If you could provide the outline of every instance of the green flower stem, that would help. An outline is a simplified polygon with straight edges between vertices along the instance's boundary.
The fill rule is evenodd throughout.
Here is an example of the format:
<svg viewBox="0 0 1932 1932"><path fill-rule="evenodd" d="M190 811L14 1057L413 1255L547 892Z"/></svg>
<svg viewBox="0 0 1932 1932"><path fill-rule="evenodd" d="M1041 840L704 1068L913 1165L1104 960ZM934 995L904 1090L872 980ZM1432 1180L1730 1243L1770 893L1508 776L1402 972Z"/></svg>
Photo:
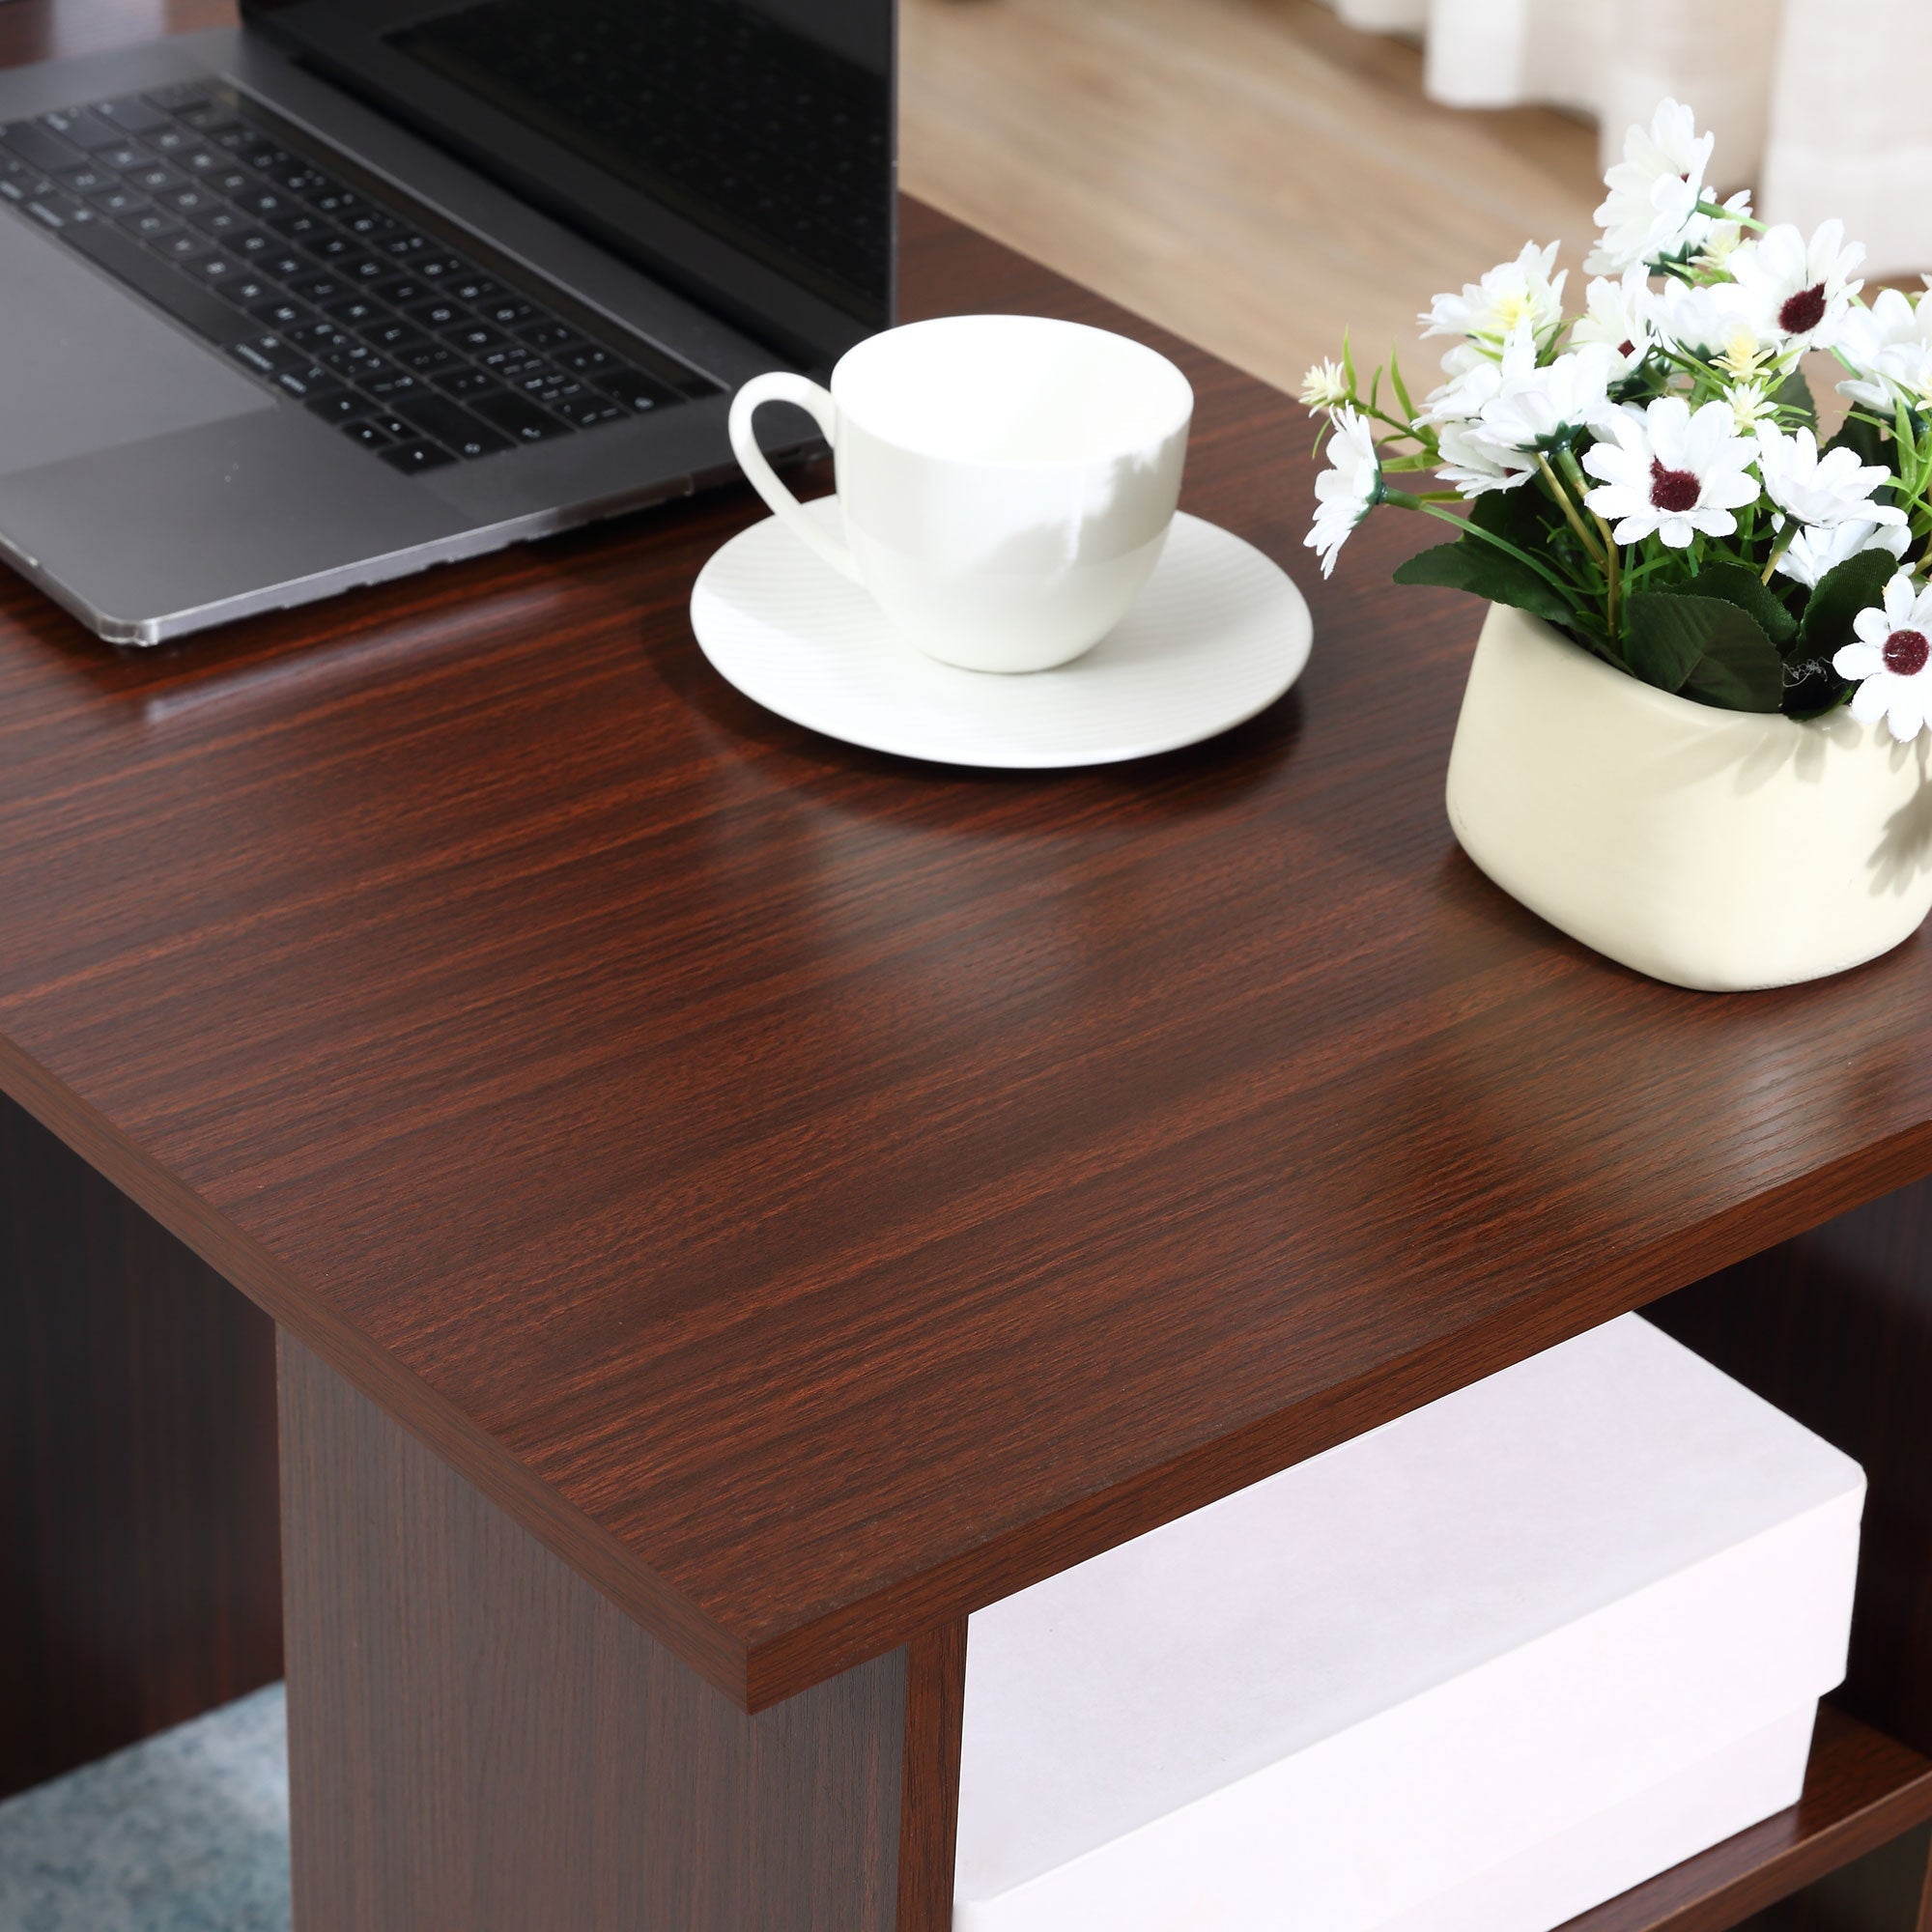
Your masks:
<svg viewBox="0 0 1932 1932"><path fill-rule="evenodd" d="M1588 553L1594 556L1600 565L1607 569L1605 555L1594 533L1585 524L1577 506L1542 451L1536 454L1538 469L1566 518Z"/></svg>
<svg viewBox="0 0 1932 1932"><path fill-rule="evenodd" d="M1540 560L1498 535L1448 511L1435 502L1399 491L1386 491L1382 500L1400 507L1419 511L1451 525L1462 534L1472 534L1492 544L1533 570L1568 600L1573 592Z"/></svg>
<svg viewBox="0 0 1932 1932"><path fill-rule="evenodd" d="M1762 233L1767 231L1767 224L1752 216L1739 213L1713 203L1701 201L1696 204L1695 212L1719 220L1734 222L1743 227Z"/></svg>

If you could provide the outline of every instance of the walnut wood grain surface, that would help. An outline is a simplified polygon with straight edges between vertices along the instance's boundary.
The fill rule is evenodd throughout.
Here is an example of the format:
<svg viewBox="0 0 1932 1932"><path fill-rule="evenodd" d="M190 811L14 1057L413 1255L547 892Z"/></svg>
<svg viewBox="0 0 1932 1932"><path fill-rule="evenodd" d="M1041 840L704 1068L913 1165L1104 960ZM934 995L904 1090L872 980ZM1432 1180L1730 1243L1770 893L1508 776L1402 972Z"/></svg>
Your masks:
<svg viewBox="0 0 1932 1932"><path fill-rule="evenodd" d="M0 584L0 1085L716 1683L755 1709L1341 1438L1932 1170L1932 976L1922 943L1833 983L1724 1001L1646 983L1556 936L1488 886L1455 850L1440 805L1445 757L1480 608L1450 594L1391 591L1389 565L1427 532L1392 519L1368 526L1324 584L1303 550L1311 433L1292 402L916 204L906 209L905 311L1042 310L1126 327L1180 360L1200 399L1183 502L1278 557L1310 592L1318 641L1303 684L1263 718L1208 747L1125 767L1044 777L980 776L866 754L781 724L721 685L694 645L685 602L698 565L758 510L745 490L146 655L109 653L21 582ZM0 51L28 43L40 0L0 10Z"/></svg>
<svg viewBox="0 0 1932 1932"><path fill-rule="evenodd" d="M1932 1762L1827 1704L1822 1705L1804 1791L1799 1803L1568 1923L1559 1932L1722 1932L1932 1817Z"/></svg>

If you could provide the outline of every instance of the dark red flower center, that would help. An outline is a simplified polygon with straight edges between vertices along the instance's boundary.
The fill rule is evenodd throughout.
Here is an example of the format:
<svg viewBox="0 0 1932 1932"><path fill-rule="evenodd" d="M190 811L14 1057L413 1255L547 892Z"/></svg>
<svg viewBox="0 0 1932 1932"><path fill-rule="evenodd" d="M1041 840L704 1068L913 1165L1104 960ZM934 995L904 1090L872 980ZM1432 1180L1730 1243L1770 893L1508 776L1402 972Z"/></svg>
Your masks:
<svg viewBox="0 0 1932 1932"><path fill-rule="evenodd" d="M1627 339L1619 345L1618 353L1621 356L1628 357L1633 355L1634 348L1634 340Z"/></svg>
<svg viewBox="0 0 1932 1932"><path fill-rule="evenodd" d="M1911 676L1921 670L1932 656L1932 647L1923 634L1915 630L1900 630L1891 634L1885 644L1882 655L1885 668L1889 671L1905 676Z"/></svg>
<svg viewBox="0 0 1932 1932"><path fill-rule="evenodd" d="M1788 334L1803 334L1816 327L1825 315L1827 305L1824 283L1820 283L1789 297L1778 311L1779 327Z"/></svg>
<svg viewBox="0 0 1932 1932"><path fill-rule="evenodd" d="M1700 486L1698 476L1688 470L1667 469L1654 456L1651 468L1652 480L1650 497L1653 506L1668 514L1682 514L1695 507L1699 499Z"/></svg>

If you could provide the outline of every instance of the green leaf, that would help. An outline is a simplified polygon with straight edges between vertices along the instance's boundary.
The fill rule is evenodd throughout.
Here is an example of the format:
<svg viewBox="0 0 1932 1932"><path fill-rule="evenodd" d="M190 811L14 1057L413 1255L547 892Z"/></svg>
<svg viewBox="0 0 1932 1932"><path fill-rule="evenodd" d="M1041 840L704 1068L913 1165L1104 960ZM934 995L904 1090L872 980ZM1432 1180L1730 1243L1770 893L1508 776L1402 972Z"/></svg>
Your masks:
<svg viewBox="0 0 1932 1932"><path fill-rule="evenodd" d="M1745 611L1721 598L1672 591L1639 591L1629 598L1625 637L1626 653L1632 669L1647 683L1721 708L1751 712L1776 712L1780 706L1784 681L1782 661L1761 625Z"/></svg>
<svg viewBox="0 0 1932 1932"><path fill-rule="evenodd" d="M1403 412L1404 421L1413 424L1417 413L1400 369L1398 346L1392 346L1390 361L1388 367L1394 392Z"/></svg>
<svg viewBox="0 0 1932 1932"><path fill-rule="evenodd" d="M1706 565L1697 575L1682 582L1666 586L1669 594L1716 597L1748 613L1776 645L1784 646L1797 633L1797 620L1754 573L1735 563L1719 562Z"/></svg>
<svg viewBox="0 0 1932 1932"><path fill-rule="evenodd" d="M1802 638L1803 653L1807 657L1829 659L1836 650L1854 639L1853 621L1861 611L1883 605L1884 586L1901 566L1887 552L1869 551L1855 554L1827 573L1812 591L1804 614Z"/></svg>
<svg viewBox="0 0 1932 1932"><path fill-rule="evenodd" d="M1528 611L1563 627L1575 623L1577 613L1553 586L1522 563L1479 538L1466 537L1423 552L1404 562L1394 573L1394 582L1407 585L1432 585L1461 589L1494 602Z"/></svg>
<svg viewBox="0 0 1932 1932"><path fill-rule="evenodd" d="M1817 421L1815 402L1808 382L1802 372L1794 371L1779 387L1774 400L1780 409L1800 411L1806 424L1815 430Z"/></svg>

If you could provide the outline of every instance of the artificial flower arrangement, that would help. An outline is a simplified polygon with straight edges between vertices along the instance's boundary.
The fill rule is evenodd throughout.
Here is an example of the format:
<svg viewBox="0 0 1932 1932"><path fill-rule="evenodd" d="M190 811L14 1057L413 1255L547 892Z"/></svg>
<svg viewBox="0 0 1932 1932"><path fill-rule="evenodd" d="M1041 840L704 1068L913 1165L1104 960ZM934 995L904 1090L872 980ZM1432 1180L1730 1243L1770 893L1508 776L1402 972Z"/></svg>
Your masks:
<svg viewBox="0 0 1932 1932"><path fill-rule="evenodd" d="M1711 707L1815 720L1839 707L1910 742L1932 718L1932 593L1918 577L1932 535L1932 296L1887 291L1861 301L1863 249L1829 220L1810 237L1755 220L1747 192L1719 204L1705 185L1714 143L1684 106L1667 99L1609 172L1582 314L1566 316L1555 248L1535 245L1428 309L1426 334L1452 337L1441 384L1415 406L1394 356L1362 392L1350 354L1311 370L1301 400L1328 419L1327 460L1309 541L1328 574L1348 537L1377 504L1395 504L1456 524L1459 538L1405 562L1396 581L1459 587L1545 619L1597 658L1647 684ZM1822 446L1800 358L1814 349L1834 355L1851 410L1842 429ZM1399 487L1431 471L1444 488Z"/></svg>

